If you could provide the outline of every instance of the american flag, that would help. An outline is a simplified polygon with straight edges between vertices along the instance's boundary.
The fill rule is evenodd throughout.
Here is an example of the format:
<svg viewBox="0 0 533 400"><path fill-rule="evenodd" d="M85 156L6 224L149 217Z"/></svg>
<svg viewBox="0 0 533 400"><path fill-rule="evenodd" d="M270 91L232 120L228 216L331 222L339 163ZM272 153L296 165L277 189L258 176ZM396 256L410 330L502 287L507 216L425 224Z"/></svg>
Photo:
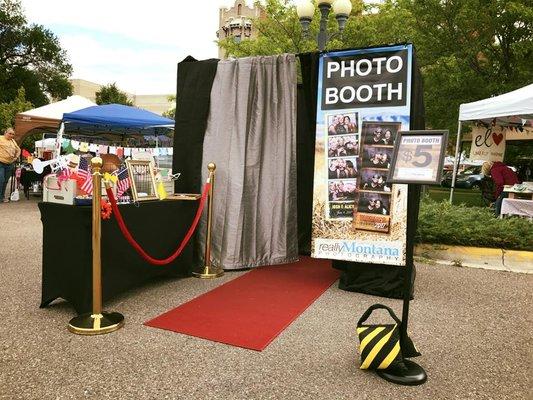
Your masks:
<svg viewBox="0 0 533 400"><path fill-rule="evenodd" d="M121 196L130 186L130 183L127 166L123 168L123 169L119 171L118 175L117 192L117 196Z"/></svg>
<svg viewBox="0 0 533 400"><path fill-rule="evenodd" d="M93 191L92 175L89 171L89 164L86 157L80 157L80 160L78 168L78 184L80 187L80 189L87 193L91 194Z"/></svg>

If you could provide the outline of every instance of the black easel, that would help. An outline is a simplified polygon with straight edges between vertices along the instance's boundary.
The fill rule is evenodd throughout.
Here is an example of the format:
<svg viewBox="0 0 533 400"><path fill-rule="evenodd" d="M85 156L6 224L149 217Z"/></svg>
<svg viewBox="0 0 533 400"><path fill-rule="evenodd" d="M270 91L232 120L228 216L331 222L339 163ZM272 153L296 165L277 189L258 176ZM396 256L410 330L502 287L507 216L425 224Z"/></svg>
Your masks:
<svg viewBox="0 0 533 400"><path fill-rule="evenodd" d="M406 261L404 280L402 320L400 335L401 349L405 348L407 344L412 345L407 333L410 300L413 293L415 268L414 267L414 240L417 227L419 208L421 185L417 184L408 184L407 226ZM393 373L386 370L377 370L377 374L384 379L397 384L414 386L424 384L427 379L427 375L423 368L416 363L406 358L404 362L408 370L403 373Z"/></svg>

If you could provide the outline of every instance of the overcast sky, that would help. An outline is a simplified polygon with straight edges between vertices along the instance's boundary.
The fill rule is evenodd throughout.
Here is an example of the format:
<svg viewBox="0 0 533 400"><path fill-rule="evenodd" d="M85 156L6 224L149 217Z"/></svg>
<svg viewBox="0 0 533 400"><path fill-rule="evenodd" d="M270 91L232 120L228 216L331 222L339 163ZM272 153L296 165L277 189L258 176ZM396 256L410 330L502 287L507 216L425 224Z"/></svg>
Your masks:
<svg viewBox="0 0 533 400"><path fill-rule="evenodd" d="M70 0L21 0L29 22L43 25L56 34L67 51L73 68L73 78L79 78L103 84L115 82L121 89L134 94L171 94L175 93L177 63L185 57L191 55L198 59L217 57L219 52L215 43L218 26L218 12L220 6L233 4L233 0L198 0L190 1L151 0L142 2L123 0L92 0L88 1Z"/></svg>

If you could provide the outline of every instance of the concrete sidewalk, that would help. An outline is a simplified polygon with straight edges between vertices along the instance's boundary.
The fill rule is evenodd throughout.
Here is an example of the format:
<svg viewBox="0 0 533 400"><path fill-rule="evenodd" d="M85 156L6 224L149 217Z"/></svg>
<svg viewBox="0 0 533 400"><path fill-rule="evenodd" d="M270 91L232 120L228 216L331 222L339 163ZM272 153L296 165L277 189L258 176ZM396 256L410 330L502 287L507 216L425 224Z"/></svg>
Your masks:
<svg viewBox="0 0 533 400"><path fill-rule="evenodd" d="M527 251L508 250L493 248L454 246L435 244L420 244L415 247L415 255L419 260L433 262L441 264L495 270L533 274L533 252Z"/></svg>
<svg viewBox="0 0 533 400"><path fill-rule="evenodd" d="M334 284L261 353L158 329L146 327L142 323L245 273L230 272L215 280L200 280L194 278L159 280L129 291L104 304L105 309L122 313L126 319L125 328L111 334L93 337L76 336L67 331L67 322L76 314L67 302L57 301L46 309L39 309L41 286L42 225L36 203L25 201L16 204L0 205L0 220L5 228L0 231L0 290L3 305L0 312L0 400L66 399L148 399L299 400L398 399L421 400L520 400L531 398L532 348L533 275L417 263L415 297L410 306L409 334L423 355L415 359L428 373L428 383L417 387L396 386L381 379L374 373L360 370L356 321L371 304L380 303L388 305L401 315L402 301L342 291ZM384 322L387 315L379 313L371 322ZM72 260L72 268L76 268L76 260Z"/></svg>

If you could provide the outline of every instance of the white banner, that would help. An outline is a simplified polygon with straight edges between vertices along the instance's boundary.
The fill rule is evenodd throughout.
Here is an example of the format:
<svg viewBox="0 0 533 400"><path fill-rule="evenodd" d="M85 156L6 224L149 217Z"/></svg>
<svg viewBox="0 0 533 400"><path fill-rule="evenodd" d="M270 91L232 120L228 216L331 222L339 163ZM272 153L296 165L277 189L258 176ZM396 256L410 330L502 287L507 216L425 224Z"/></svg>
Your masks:
<svg viewBox="0 0 533 400"><path fill-rule="evenodd" d="M494 127L474 127L472 134L472 144L469 158L473 160L494 161L503 161L505 152L506 134L507 129L499 126Z"/></svg>

